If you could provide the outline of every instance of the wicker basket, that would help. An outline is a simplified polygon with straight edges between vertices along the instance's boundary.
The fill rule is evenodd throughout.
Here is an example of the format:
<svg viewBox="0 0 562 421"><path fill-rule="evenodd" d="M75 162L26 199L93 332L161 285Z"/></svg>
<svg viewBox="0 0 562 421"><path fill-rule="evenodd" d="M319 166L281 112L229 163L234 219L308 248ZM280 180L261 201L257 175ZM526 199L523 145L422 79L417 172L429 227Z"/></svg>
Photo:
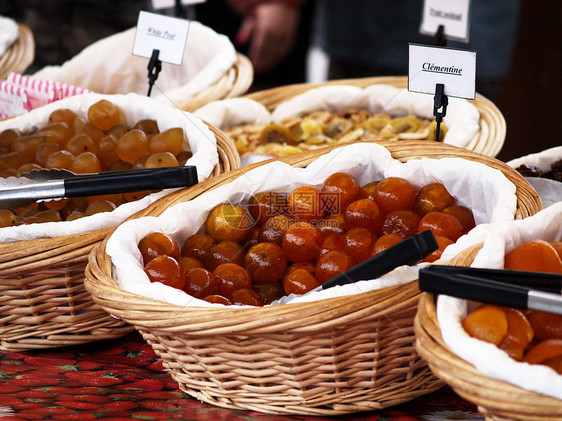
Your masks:
<svg viewBox="0 0 562 421"><path fill-rule="evenodd" d="M18 37L2 56L0 59L0 79L6 79L9 73L23 73L32 63L35 57L35 43L33 35L29 27L22 24L18 24Z"/></svg>
<svg viewBox="0 0 562 421"><path fill-rule="evenodd" d="M77 234L48 238L20 241L0 244L0 350L27 350L72 345L119 337L131 331L133 327L109 315L92 300L91 296L84 288L84 272L89 254L93 247L101 242L115 228L109 228ZM219 161L213 172L215 176L239 167L239 156L232 142L220 130L210 127L216 137Z"/></svg>
<svg viewBox="0 0 562 421"><path fill-rule="evenodd" d="M217 100L239 96L247 92L253 81L253 67L249 59L241 53L237 53L237 60L230 69L226 71L224 75L217 81L185 101L178 104L179 108L186 111L193 111L210 102Z"/></svg>
<svg viewBox="0 0 562 421"><path fill-rule="evenodd" d="M92 251L86 271L86 287L98 304L110 313L133 325L151 345L184 391L197 399L225 408L254 410L275 414L335 415L383 408L401 403L438 389L442 384L428 370L414 350L413 322L420 293L416 282L352 296L340 297L307 303L251 308L217 308L181 307L154 300L123 290L114 282L111 259L105 251L107 239ZM527 182L513 170L497 160L447 145L405 141L401 142L376 142L386 147L394 157L402 161L428 156L434 157L455 155L478 161L485 161L505 172L517 185L520 199L516 217L523 217L539 210L540 205ZM145 216L157 216L175 204L189 200L233 180L263 163L257 163L211 179L192 188L175 192L142 211ZM278 159L303 168L320 155L343 145Z"/></svg>
<svg viewBox="0 0 562 421"><path fill-rule="evenodd" d="M455 392L467 400L474 403L487 420L553 421L562 419L562 401L557 399L526 390L509 383L491 378L478 371L473 365L462 359L456 354L444 343L437 319L434 294L423 293L419 303L418 311L414 324L416 336L416 349L435 374L453 388ZM452 265L469 266L483 245L479 244L463 251L448 263Z"/></svg>
<svg viewBox="0 0 562 421"><path fill-rule="evenodd" d="M481 95L477 94L476 99L471 101L478 110L480 114L480 130L465 148L486 155L494 157L498 154L503 146L506 135L506 123L502 114L496 106L489 100ZM407 77L373 77L369 78L336 80L315 84L298 84L261 91L249 94L245 96L261 103L270 110L274 109L282 102L315 88L328 85L351 85L361 87L366 87L375 84L387 84L399 88L407 89L408 83Z"/></svg>

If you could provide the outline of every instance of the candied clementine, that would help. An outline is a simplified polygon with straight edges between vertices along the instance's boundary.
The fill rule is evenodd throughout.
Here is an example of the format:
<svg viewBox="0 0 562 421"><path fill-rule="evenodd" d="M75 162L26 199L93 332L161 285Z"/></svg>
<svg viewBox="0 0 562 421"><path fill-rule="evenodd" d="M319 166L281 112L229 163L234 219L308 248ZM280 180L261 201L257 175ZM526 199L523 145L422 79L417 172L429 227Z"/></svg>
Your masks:
<svg viewBox="0 0 562 421"><path fill-rule="evenodd" d="M202 298L211 295L218 294L219 283L219 279L208 270L202 267L197 267L191 269L185 273L185 284L183 290L192 296L198 298Z"/></svg>
<svg viewBox="0 0 562 421"><path fill-rule="evenodd" d="M336 250L342 250L345 242L344 235L339 233L332 233L325 236L321 238L320 247L318 253L318 258L329 251Z"/></svg>
<svg viewBox="0 0 562 421"><path fill-rule="evenodd" d="M224 263L235 263L241 266L244 266L244 250L238 243L226 240L228 241L222 241L210 248L209 253L204 262L205 265L209 270L214 271L217 266Z"/></svg>
<svg viewBox="0 0 562 421"><path fill-rule="evenodd" d="M508 330L506 335L498 347L506 352L511 357L519 361L523 356L524 350L533 338L534 334L530 323L522 312L519 310L511 308L504 308L508 324Z"/></svg>
<svg viewBox="0 0 562 421"><path fill-rule="evenodd" d="M550 242L550 243L554 248L561 259L562 259L562 241L557 241L559 242Z"/></svg>
<svg viewBox="0 0 562 421"><path fill-rule="evenodd" d="M435 236L440 236L448 238L454 242L463 234L463 228L460 222L453 216L440 212L429 212L422 217L418 225L418 233L427 230L431 230Z"/></svg>
<svg viewBox="0 0 562 421"><path fill-rule="evenodd" d="M430 183L423 186L418 193L414 205L414 210L421 216L422 216L430 212L440 211L455 204L455 199L450 194L444 185L436 182L437 183Z"/></svg>
<svg viewBox="0 0 562 421"><path fill-rule="evenodd" d="M262 297L255 291L249 288L245 288L241 289L238 289L232 292L231 296L231 300L233 304L238 305L263 306L265 303Z"/></svg>
<svg viewBox="0 0 562 421"><path fill-rule="evenodd" d="M286 275L283 279L283 285L286 295L293 294L301 295L306 293L321 285L315 277L315 276L305 269L300 268L293 271Z"/></svg>
<svg viewBox="0 0 562 421"><path fill-rule="evenodd" d="M496 346L500 344L507 334L508 330L508 324L507 317L504 311L501 307L492 305L483 305L471 313L463 320L462 325L465 330L470 336L486 342L492 343Z"/></svg>
<svg viewBox="0 0 562 421"><path fill-rule="evenodd" d="M217 294L213 294L205 297L202 299L210 303L213 303L227 305L232 305L232 303L228 298L221 296Z"/></svg>
<svg viewBox="0 0 562 421"><path fill-rule="evenodd" d="M404 238L407 238L417 233L420 217L417 213L411 210L396 210L387 214L384 218L381 230L381 235L392 234L397 234Z"/></svg>
<svg viewBox="0 0 562 421"><path fill-rule="evenodd" d="M269 191L258 193L251 197L248 203L248 210L252 218L256 223L261 225L267 222L271 218L278 215L283 215L287 214L289 209L287 195L283 193Z"/></svg>
<svg viewBox="0 0 562 421"><path fill-rule="evenodd" d="M204 267L203 263L197 259L190 257L180 256L179 261L180 265L186 274L191 269L196 268L200 268Z"/></svg>
<svg viewBox="0 0 562 421"><path fill-rule="evenodd" d="M160 255L151 260L145 265L144 270L151 282L159 282L172 287L180 289L183 289L185 285L185 274L178 261L172 257L167 255Z"/></svg>
<svg viewBox="0 0 562 421"><path fill-rule="evenodd" d="M229 203L222 203L213 208L206 220L206 232L218 241L225 241L225 240L237 242L244 240L249 233L250 228L254 225L247 211L242 206Z"/></svg>
<svg viewBox="0 0 562 421"><path fill-rule="evenodd" d="M372 251L372 255L378 254L402 241L404 238L397 234L386 234L381 236L377 239L375 243Z"/></svg>
<svg viewBox="0 0 562 421"><path fill-rule="evenodd" d="M363 198L374 200L376 187L380 181L371 181L362 187L360 191L360 197Z"/></svg>
<svg viewBox="0 0 562 421"><path fill-rule="evenodd" d="M556 273L562 273L562 261L555 248L549 243L543 240L535 239L523 243L505 255L504 262L504 268L513 270L532 271Z"/></svg>
<svg viewBox="0 0 562 421"><path fill-rule="evenodd" d="M350 203L359 198L360 190L360 186L356 179L350 174L343 172L336 172L328 177L324 182L321 188L321 199L329 212L334 213L342 213Z"/></svg>
<svg viewBox="0 0 562 421"><path fill-rule="evenodd" d="M532 327L536 338L540 340L553 339L562 339L562 316L556 314L539 311L527 311L527 317Z"/></svg>
<svg viewBox="0 0 562 421"><path fill-rule="evenodd" d="M374 234L378 234L382 226L384 215L375 201L368 199L359 199L349 204L344 213L345 226L347 230L357 227L365 228L369 230Z"/></svg>
<svg viewBox="0 0 562 421"><path fill-rule="evenodd" d="M285 295L285 293L281 282L275 282L271 283L258 283L254 285L254 289L256 290L263 300L265 304L269 304L279 299Z"/></svg>
<svg viewBox="0 0 562 421"><path fill-rule="evenodd" d="M291 218L285 215L277 215L270 218L260 227L258 237L258 242L271 242L281 246L284 234L293 222Z"/></svg>
<svg viewBox="0 0 562 421"><path fill-rule="evenodd" d="M298 262L290 264L287 268L285 272L284 276L292 271L300 268L308 270L311 274L314 274L316 266L315 262L311 261L305 261L301 262Z"/></svg>
<svg viewBox="0 0 562 421"><path fill-rule="evenodd" d="M370 257L373 248L376 241L375 235L368 229L359 227L355 227L346 232L344 236L345 241L343 251L350 255L355 265Z"/></svg>
<svg viewBox="0 0 562 421"><path fill-rule="evenodd" d="M316 224L317 228L318 228L322 235L327 235L330 233L338 233L343 234L345 231L345 223L343 214L339 213L340 214L330 214L326 216Z"/></svg>
<svg viewBox="0 0 562 421"><path fill-rule="evenodd" d="M429 263L437 261L441 256L446 247L447 247L452 244L453 244L453 241L448 238L440 236L435 236L436 242L437 242L438 248L423 259L422 262L429 262Z"/></svg>
<svg viewBox="0 0 562 421"><path fill-rule="evenodd" d="M204 233L198 233L189 237L184 244L181 251L181 256L191 257L196 259L204 263L209 254L210 249L217 243L215 239L208 234Z"/></svg>
<svg viewBox="0 0 562 421"><path fill-rule="evenodd" d="M217 277L219 282L218 291L219 295L222 295L228 298L230 298L233 292L238 289L247 288L252 288L252 280L249 271L245 268L234 263L225 263L216 267L213 272L213 275Z"/></svg>
<svg viewBox="0 0 562 421"><path fill-rule="evenodd" d="M413 208L416 197L415 191L411 183L404 179L399 177L387 177L378 183L374 191L374 199L385 214L397 210L412 210Z"/></svg>
<svg viewBox="0 0 562 421"><path fill-rule="evenodd" d="M343 272L347 270L353 266L353 260L347 253L337 250L331 250L322 255L318 260L316 265L315 274L317 281L322 284Z"/></svg>
<svg viewBox="0 0 562 421"><path fill-rule="evenodd" d="M284 234L282 242L282 248L288 260L293 262L306 261L315 259L319 251L322 237L319 230L310 223L303 221L298 221L287 229Z"/></svg>
<svg viewBox="0 0 562 421"><path fill-rule="evenodd" d="M455 205L447 207L443 211L443 213L450 215L456 218L461 224L463 228L463 234L468 233L471 229L475 227L475 223L474 216L472 210L467 207L459 205Z"/></svg>
<svg viewBox="0 0 562 421"><path fill-rule="evenodd" d="M293 218L308 221L318 221L325 215L326 211L324 204L320 199L320 191L312 186L303 186L295 189L290 193L288 199L289 213Z"/></svg>
<svg viewBox="0 0 562 421"><path fill-rule="evenodd" d="M282 248L276 244L267 242L263 242L251 247L246 254L244 258L244 267L249 270L253 283L270 282L275 282L281 279L287 267L287 258Z"/></svg>
<svg viewBox="0 0 562 421"><path fill-rule="evenodd" d="M160 232L151 232L143 237L139 242L138 247L141 253L143 260L143 264L145 265L150 261L160 255L168 255L179 261L180 253L180 249L177 243L170 235Z"/></svg>

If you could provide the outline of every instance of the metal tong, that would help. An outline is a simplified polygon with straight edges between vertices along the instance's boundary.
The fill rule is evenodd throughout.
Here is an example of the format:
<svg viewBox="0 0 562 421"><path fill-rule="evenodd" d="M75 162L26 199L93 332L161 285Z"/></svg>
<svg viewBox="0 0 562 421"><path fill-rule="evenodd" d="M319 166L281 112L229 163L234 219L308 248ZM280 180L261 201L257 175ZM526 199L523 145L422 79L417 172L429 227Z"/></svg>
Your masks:
<svg viewBox="0 0 562 421"><path fill-rule="evenodd" d="M419 288L424 291L491 304L516 308L537 310L562 315L562 274L496 269L490 269L450 266L433 265L420 269L419 276Z"/></svg>
<svg viewBox="0 0 562 421"><path fill-rule="evenodd" d="M35 170L18 177L7 177L0 186L0 208L13 209L31 204L37 201L41 201L65 198L125 193L138 191L159 190L169 188L191 186L198 183L197 171L195 166L180 166L178 167L150 168L133 170L111 171L95 174L78 175L66 170Z"/></svg>

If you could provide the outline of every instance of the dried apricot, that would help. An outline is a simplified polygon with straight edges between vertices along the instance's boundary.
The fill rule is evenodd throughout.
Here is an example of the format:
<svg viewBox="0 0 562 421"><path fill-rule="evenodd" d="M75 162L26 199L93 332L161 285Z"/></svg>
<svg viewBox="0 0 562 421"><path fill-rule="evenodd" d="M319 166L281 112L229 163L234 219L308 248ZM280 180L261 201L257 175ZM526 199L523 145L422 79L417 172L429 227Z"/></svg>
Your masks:
<svg viewBox="0 0 562 421"><path fill-rule="evenodd" d="M505 255L504 264L504 269L545 272L558 273L562 273L562 261L555 248L549 243L543 240L537 239L524 242Z"/></svg>
<svg viewBox="0 0 562 421"><path fill-rule="evenodd" d="M463 320L462 325L465 330L470 336L495 345L499 345L508 333L508 324L507 317L504 311L501 307L490 305L483 305L471 313Z"/></svg>
<svg viewBox="0 0 562 421"><path fill-rule="evenodd" d="M553 339L562 339L562 316L556 314L539 311L527 311L527 317L532 327L536 338L540 340Z"/></svg>
<svg viewBox="0 0 562 421"><path fill-rule="evenodd" d="M547 339L533 346L523 357L522 361L532 364L543 364L556 367L553 368L560 370L559 364L552 364L555 361L559 363L559 361L562 356L562 339Z"/></svg>
<svg viewBox="0 0 562 421"><path fill-rule="evenodd" d="M511 357L519 361L523 356L524 350L533 338L534 334L531 325L523 313L519 310L511 308L504 308L508 324L508 330L506 335L498 347L506 352Z"/></svg>

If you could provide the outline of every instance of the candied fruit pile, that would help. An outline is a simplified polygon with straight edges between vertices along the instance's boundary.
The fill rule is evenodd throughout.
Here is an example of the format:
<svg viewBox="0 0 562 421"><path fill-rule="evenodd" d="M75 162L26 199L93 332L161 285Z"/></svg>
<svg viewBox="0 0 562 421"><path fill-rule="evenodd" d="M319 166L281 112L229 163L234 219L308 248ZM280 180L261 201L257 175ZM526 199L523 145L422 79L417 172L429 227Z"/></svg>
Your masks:
<svg viewBox="0 0 562 421"><path fill-rule="evenodd" d="M538 177L545 178L557 181L562 181L562 159L556 161L551 163L550 170L544 171L537 167L532 165L523 164L515 169L522 175L526 177Z"/></svg>
<svg viewBox="0 0 562 421"><path fill-rule="evenodd" d="M463 327L470 336L496 345L514 359L532 364L542 364L550 367L562 375L562 316L535 310L521 311L517 309L486 304L479 307L470 313L462 322ZM505 258L504 269L556 273L562 274L562 242L548 242L541 240L531 240L520 245L507 254Z"/></svg>
<svg viewBox="0 0 562 421"><path fill-rule="evenodd" d="M192 152L183 149L185 134L181 127L173 128L160 132L156 121L151 119L140 120L132 128L124 124L123 111L109 100L102 99L89 107L85 116L66 108L57 109L50 114L47 124L29 133L22 133L16 129L6 129L0 133L0 176L6 178L12 176L19 176L32 170L49 169L65 169L77 174L96 173L105 171L165 167L184 165ZM110 211L124 202L137 200L150 192L136 192L129 194L85 197L37 203L29 207L16 209L0 209L0 227L41 222L55 222L74 219L100 212Z"/></svg>
<svg viewBox="0 0 562 421"><path fill-rule="evenodd" d="M243 204L223 203L212 209L206 220L205 229L189 237L181 247L170 236L156 232L148 234L139 244L145 270L150 280L164 283L183 290L192 296L214 303L262 306L290 294L304 294L366 259L421 231L432 229L440 247L424 260L431 262L439 258L444 249L475 226L472 210L459 205L440 182L424 185L418 192L406 179L394 177L368 183L362 187L353 176L344 172L337 172L328 177L319 189L311 186L299 187L288 193L269 191L256 194Z"/></svg>

